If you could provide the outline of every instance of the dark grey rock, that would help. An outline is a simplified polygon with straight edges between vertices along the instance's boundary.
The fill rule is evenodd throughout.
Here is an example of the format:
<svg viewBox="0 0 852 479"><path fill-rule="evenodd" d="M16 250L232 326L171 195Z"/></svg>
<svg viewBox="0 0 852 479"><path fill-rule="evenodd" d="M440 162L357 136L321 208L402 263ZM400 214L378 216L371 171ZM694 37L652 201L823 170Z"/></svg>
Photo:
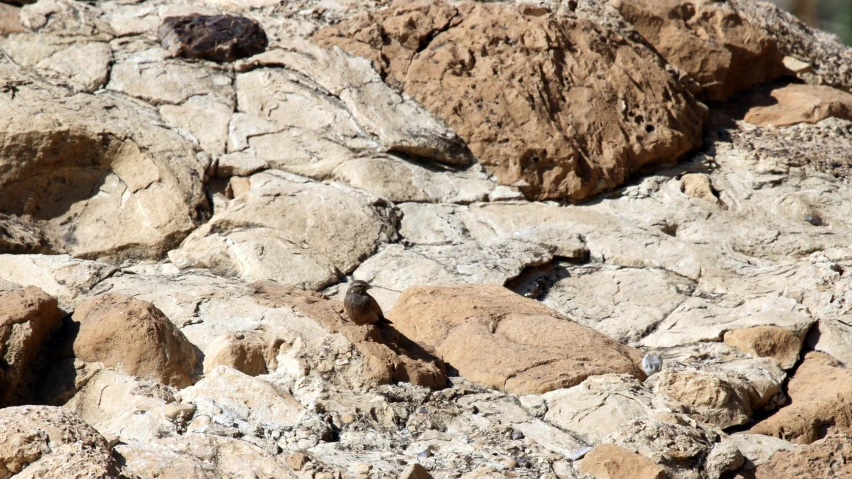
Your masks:
<svg viewBox="0 0 852 479"><path fill-rule="evenodd" d="M230 62L264 52L269 43L267 37L261 26L255 21L246 17L227 15L190 15L165 18L158 32L162 47L168 50L173 56L194 59L205 59L217 62Z"/></svg>

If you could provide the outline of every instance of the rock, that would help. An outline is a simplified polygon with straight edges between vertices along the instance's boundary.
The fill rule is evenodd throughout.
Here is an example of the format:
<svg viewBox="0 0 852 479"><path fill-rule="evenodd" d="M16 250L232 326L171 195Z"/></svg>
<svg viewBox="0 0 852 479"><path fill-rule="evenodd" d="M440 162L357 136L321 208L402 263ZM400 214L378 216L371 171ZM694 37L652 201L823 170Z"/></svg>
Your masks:
<svg viewBox="0 0 852 479"><path fill-rule="evenodd" d="M498 286L460 286L456 287L414 287L406 289L387 316L401 332L439 355L467 379L515 394L539 394L555 389L574 386L589 376L610 373L627 373L639 378L645 378L640 368L641 353L590 329L576 324L532 300L526 299ZM482 353L495 350L506 352L498 356ZM539 331L549 331L546 337L539 335Z"/></svg>
<svg viewBox="0 0 852 479"><path fill-rule="evenodd" d="M713 188L709 175L698 173L691 173L683 176L681 180L683 187L683 192L688 196L692 198L704 200L717 205L722 205Z"/></svg>
<svg viewBox="0 0 852 479"><path fill-rule="evenodd" d="M303 453L299 452L294 452L287 457L287 463L293 470L297 471L301 471L309 459L307 455Z"/></svg>
<svg viewBox="0 0 852 479"><path fill-rule="evenodd" d="M245 441L208 434L193 433L178 437L165 439L153 444L134 441L116 446L116 453L126 461L122 472L136 474L143 478L180 479L190 477L239 477L247 470L251 470L257 479L275 479L292 476L283 460L279 461L275 455Z"/></svg>
<svg viewBox="0 0 852 479"><path fill-rule="evenodd" d="M191 15L187 16L165 18L158 31L162 46L173 55L193 59L205 59L218 62L230 62L262 53L269 44L264 30L256 21L246 17L227 15Z"/></svg>
<svg viewBox="0 0 852 479"><path fill-rule="evenodd" d="M775 39L745 18L735 6L706 1L694 2L684 1L659 2L652 0L616 0L612 3L620 12L666 60L685 72L702 86L708 99L712 101L723 101L728 99L731 95L782 76L786 70L783 65L783 55L779 49Z"/></svg>
<svg viewBox="0 0 852 479"><path fill-rule="evenodd" d="M227 366L250 376L256 376L275 369L278 349L282 343L281 339L271 338L261 332L255 331L247 331L245 332L229 333L218 337L208 346L204 353L203 370L204 374L208 374L219 366Z"/></svg>
<svg viewBox="0 0 852 479"><path fill-rule="evenodd" d="M706 464L705 460L713 446L719 440L719 435L716 431L700 425L696 422L684 416L670 413L660 413L651 417L630 422L615 433L606 438L605 442L636 452L640 455L663 467L672 479L706 477L701 474Z"/></svg>
<svg viewBox="0 0 852 479"><path fill-rule="evenodd" d="M157 126L147 118L148 111L123 99L109 95L81 95L53 100L29 98L23 94L10 99L6 96L0 97L0 107L7 113L5 122L0 122L0 191L1 211L9 216L30 218L40 228L55 251L86 259L100 259L117 263L131 260L160 258L194 228L205 214L207 203L202 182L206 165L177 134ZM6 68L0 61L0 71Z"/></svg>
<svg viewBox="0 0 852 479"><path fill-rule="evenodd" d="M0 476L25 478L56 477L110 479L118 476L118 467L111 454L110 447L104 438L77 416L64 408L43 406L4 407L0 412Z"/></svg>
<svg viewBox="0 0 852 479"><path fill-rule="evenodd" d="M787 56L792 56L810 65L810 71L798 71L786 64L801 79L812 85L826 85L852 92L852 79L849 74L848 66L852 56L852 48L842 42L840 38L833 34L812 28L790 13L769 2L758 2L751 0L734 0L734 4L740 15L775 39L781 52Z"/></svg>
<svg viewBox="0 0 852 479"><path fill-rule="evenodd" d="M43 347L60 326L63 314L57 307L57 300L36 287L30 286L25 288L0 291L0 359L3 363L0 367L0 405L5 406L18 403L27 395L25 380Z"/></svg>
<svg viewBox="0 0 852 479"><path fill-rule="evenodd" d="M82 360L103 363L109 367L116 367L127 373L180 388L191 385L197 366L197 354L194 347L161 311L150 303L119 294L111 293L86 301L78 307L71 319L79 329L73 340L73 355Z"/></svg>
<svg viewBox="0 0 852 479"><path fill-rule="evenodd" d="M780 451L790 451L796 449L795 445L785 440L759 434L733 434L722 439L722 443L729 443L735 446L741 453L745 460L743 467L748 470L753 469L758 466L767 462L772 458L774 454Z"/></svg>
<svg viewBox="0 0 852 479"><path fill-rule="evenodd" d="M49 294L58 298L60 305L64 308L73 310L75 306L82 302L92 289L101 281L116 273L117 269L113 265L92 261L75 259L67 255L41 255L5 254L0 256L0 279L27 286L37 286Z"/></svg>
<svg viewBox="0 0 852 479"><path fill-rule="evenodd" d="M177 406L171 390L161 384L132 377L107 369L100 369L78 387L79 391L62 406L75 413L105 436L114 436L122 440L133 440L152 441L159 437L177 434L179 429L194 414L194 409L187 411L174 410Z"/></svg>
<svg viewBox="0 0 852 479"><path fill-rule="evenodd" d="M736 445L723 440L712 448L705 461L705 473L707 477L718 478L722 477L726 473L740 469L745 464L745 457Z"/></svg>
<svg viewBox="0 0 852 479"><path fill-rule="evenodd" d="M664 479L668 477L664 469L645 458L629 450L609 444L602 444L586 454L580 463L579 470L581 474L590 475L598 479L626 479L630 478L643 479Z"/></svg>
<svg viewBox="0 0 852 479"><path fill-rule="evenodd" d="M803 339L795 335L788 329L770 326L760 326L752 328L740 329L725 333L724 342L733 348L756 357L767 357L774 360L779 367L786 370L792 369L798 361Z"/></svg>
<svg viewBox="0 0 852 479"><path fill-rule="evenodd" d="M195 404L198 408L198 414L210 415L227 414L226 420L232 423L236 420L246 421L253 424L265 423L283 425L295 425L303 418L304 408L290 394L261 379L251 377L226 366L219 366L194 385L181 391L178 396L182 402Z"/></svg>
<svg viewBox="0 0 852 479"><path fill-rule="evenodd" d="M603 375L588 378L580 384L568 389L555 390L542 395L547 405L546 420L562 429L581 435L595 445L628 422L649 416L654 408L654 398L650 390L635 378L623 375Z"/></svg>
<svg viewBox="0 0 852 479"><path fill-rule="evenodd" d="M18 218L0 214L0 254L27 254L31 253L40 254L49 254L53 253L43 233L35 226Z"/></svg>
<svg viewBox="0 0 852 479"><path fill-rule="evenodd" d="M689 367L670 367L658 374L651 377L648 381L656 394L663 394L675 400L676 404L671 406L693 416L700 421L722 429L747 423L754 412L773 404L773 398L782 392L781 386L786 376L772 361L766 359L758 360L732 361L714 368L696 369Z"/></svg>
<svg viewBox="0 0 852 479"><path fill-rule="evenodd" d="M811 352L806 355L804 361L796 370L787 387L790 404L752 427L749 432L756 434L763 434L776 437L800 444L809 444L832 432L843 433L852 433L852 398L849 393L852 389L852 371L844 368L831 357L823 353Z"/></svg>
<svg viewBox="0 0 852 479"><path fill-rule="evenodd" d="M4 4L0 4L0 36L7 36L10 34L24 31L24 27L21 23L19 9L17 7L3 3Z"/></svg>
<svg viewBox="0 0 852 479"><path fill-rule="evenodd" d="M846 119L852 119L852 94L826 86L792 84L782 87L773 89L769 91L759 91L740 101L753 106L747 110L744 120L749 123L764 127L782 127L802 123L816 123L830 117Z"/></svg>
<svg viewBox="0 0 852 479"><path fill-rule="evenodd" d="M566 198L578 200L621 184L629 173L643 166L676 158L701 145L700 130L705 113L684 88L670 77L650 50L586 19L552 13L529 17L510 5L465 3L457 6L439 1L397 2L390 8L358 17L318 32L312 39L325 47L338 46L352 54L369 58L381 74L445 121L464 139L473 153L503 185L517 186L530 199ZM575 45L586 45L582 50L575 50Z"/></svg>
<svg viewBox="0 0 852 479"><path fill-rule="evenodd" d="M444 388L447 380L444 363L406 336L393 325L356 325L344 319L342 303L332 301L317 293L303 291L291 286L280 286L273 283L254 283L255 295L261 303L273 306L285 306L296 310L312 319L331 332L342 334L357 350L364 358L364 363L355 382L365 384L384 384L401 381L434 389Z"/></svg>
<svg viewBox="0 0 852 479"><path fill-rule="evenodd" d="M326 179L335 168L348 160L371 153L386 153L453 166L465 166L471 163L472 158L463 141L446 125L416 102L389 87L366 60L350 56L339 50L326 50L298 38L287 38L288 50L276 49L238 63L236 85L239 109L230 126L229 151L246 151L246 157L266 162L271 167L319 179ZM312 81L306 84L299 75L310 77ZM289 155L282 157L280 151L290 151ZM278 91L274 96L264 92Z"/></svg>
<svg viewBox="0 0 852 479"><path fill-rule="evenodd" d="M280 172L268 171L251 176L251 189L237 197L207 223L187 238L180 248L169 253L170 260L181 269L206 267L221 275L240 278L247 281L266 280L270 279L310 289L320 289L338 280L338 272L349 273L373 252L379 243L389 241L396 237L394 212L379 200L339 186L313 183Z"/></svg>
<svg viewBox="0 0 852 479"><path fill-rule="evenodd" d="M772 456L770 460L757 468L754 475L755 479L773 479L783 477L794 477L804 479L812 479L833 477L838 478L844 478L852 476L852 435L832 434L809 445L799 447L791 451L781 451Z"/></svg>

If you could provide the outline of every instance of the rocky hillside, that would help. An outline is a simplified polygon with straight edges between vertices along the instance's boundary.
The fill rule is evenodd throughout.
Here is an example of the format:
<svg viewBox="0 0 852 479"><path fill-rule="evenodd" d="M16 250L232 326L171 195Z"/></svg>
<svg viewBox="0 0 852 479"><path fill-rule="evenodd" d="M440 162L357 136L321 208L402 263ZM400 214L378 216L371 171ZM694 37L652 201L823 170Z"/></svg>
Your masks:
<svg viewBox="0 0 852 479"><path fill-rule="evenodd" d="M495 1L403 0L30 0L0 5L0 479L49 478L197 479L581 479L852 478L852 49L770 5L749 0L541 0ZM352 280L364 280L391 322L360 326L347 320L341 300Z"/></svg>

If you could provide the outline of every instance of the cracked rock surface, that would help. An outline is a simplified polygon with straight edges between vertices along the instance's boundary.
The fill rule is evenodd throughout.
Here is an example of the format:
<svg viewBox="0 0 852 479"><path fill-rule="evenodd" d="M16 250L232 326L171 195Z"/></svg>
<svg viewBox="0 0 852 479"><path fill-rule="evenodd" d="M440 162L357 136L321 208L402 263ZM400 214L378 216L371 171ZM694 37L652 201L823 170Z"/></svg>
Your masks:
<svg viewBox="0 0 852 479"><path fill-rule="evenodd" d="M767 4L746 0L601 1L179 0L42 0L0 4L0 258L0 479L35 477L376 479L580 479L622 476L682 479L843 477L852 461L852 382L852 130L848 47ZM360 326L348 321L341 301L352 280L366 280L389 322ZM162 43L161 32L179 18L247 18L215 34ZM253 33L263 30L265 50L225 42ZM648 354L661 358L661 369L647 377L640 364ZM192 41L211 55L184 55L178 47Z"/></svg>

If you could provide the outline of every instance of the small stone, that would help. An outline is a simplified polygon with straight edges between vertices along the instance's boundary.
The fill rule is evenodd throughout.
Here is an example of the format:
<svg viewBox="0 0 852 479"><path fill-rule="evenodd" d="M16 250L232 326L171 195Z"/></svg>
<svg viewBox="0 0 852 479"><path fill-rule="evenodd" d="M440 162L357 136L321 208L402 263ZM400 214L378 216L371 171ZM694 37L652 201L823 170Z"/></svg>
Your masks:
<svg viewBox="0 0 852 479"><path fill-rule="evenodd" d="M512 469L517 468L518 464L516 460L511 458L508 458L502 461L504 465L507 469Z"/></svg>
<svg viewBox="0 0 852 479"><path fill-rule="evenodd" d="M314 479L334 479L334 475L332 472L324 471L322 472L318 472L314 475Z"/></svg>
<svg viewBox="0 0 852 479"><path fill-rule="evenodd" d="M528 468L532 468L533 467L533 463L531 459L529 457L525 456L520 456L515 459L517 463L518 467Z"/></svg>
<svg viewBox="0 0 852 479"><path fill-rule="evenodd" d="M432 479L432 477L428 471L420 464L415 463L410 465L400 474L399 479Z"/></svg>
<svg viewBox="0 0 852 479"><path fill-rule="evenodd" d="M162 47L175 56L194 59L204 59L220 62L230 62L262 53L268 45L268 40L261 26L255 21L246 17L227 15L196 15L165 18L158 32Z"/></svg>
<svg viewBox="0 0 852 479"><path fill-rule="evenodd" d="M523 432L519 431L515 430L517 431L513 431L511 435L512 440L519 440L524 439L525 436L524 436Z"/></svg>
<svg viewBox="0 0 852 479"><path fill-rule="evenodd" d="M185 420L193 416L196 410L196 406L192 404L178 403L171 403L162 407L161 411L166 418L173 420L180 418L181 420Z"/></svg>
<svg viewBox="0 0 852 479"><path fill-rule="evenodd" d="M360 462L356 462L358 463L353 463L350 467L350 471L356 474L369 474L372 469L372 466L366 463Z"/></svg>
<svg viewBox="0 0 852 479"><path fill-rule="evenodd" d="M205 415L201 415L194 418L187 427L187 432L196 432L204 428L209 427L212 422L211 418Z"/></svg>
<svg viewBox="0 0 852 479"><path fill-rule="evenodd" d="M345 425L351 424L355 422L356 418L353 414L345 413L341 415L341 422Z"/></svg>
<svg viewBox="0 0 852 479"><path fill-rule="evenodd" d="M423 458L427 458L432 457L432 453L430 449L427 448L419 453L418 454L417 456Z"/></svg>
<svg viewBox="0 0 852 479"><path fill-rule="evenodd" d="M289 455L286 460L288 465L295 471L299 471L303 469L308 460L308 456L300 452L296 452Z"/></svg>

